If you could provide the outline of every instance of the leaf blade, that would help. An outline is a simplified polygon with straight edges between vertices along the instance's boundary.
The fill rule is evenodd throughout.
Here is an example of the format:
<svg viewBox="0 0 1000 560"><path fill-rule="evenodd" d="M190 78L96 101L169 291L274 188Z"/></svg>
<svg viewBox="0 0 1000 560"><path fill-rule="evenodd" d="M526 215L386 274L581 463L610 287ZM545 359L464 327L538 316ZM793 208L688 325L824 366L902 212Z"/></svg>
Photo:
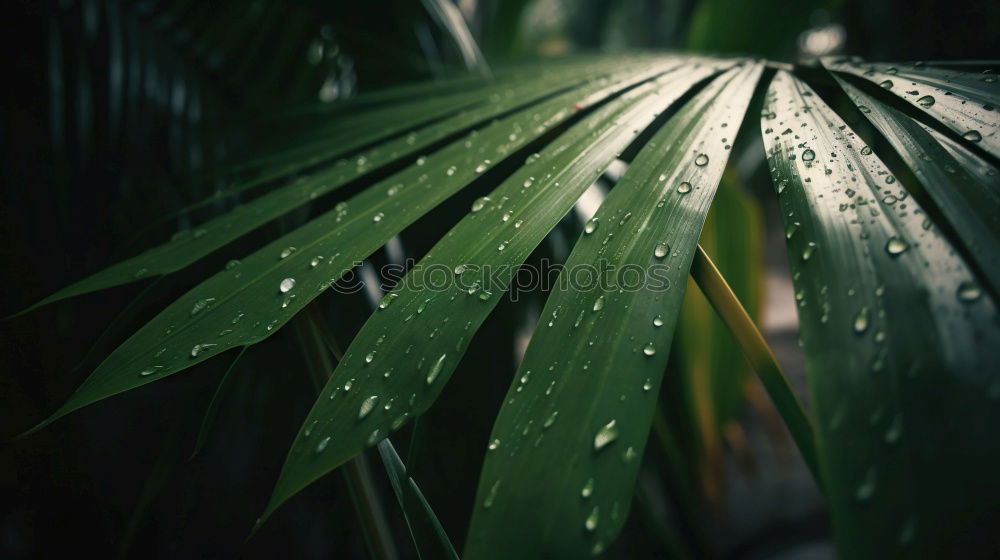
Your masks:
<svg viewBox="0 0 1000 560"><path fill-rule="evenodd" d="M985 292L972 300L962 297L962 287L973 275L940 234L923 228L920 207L913 201L906 210L881 201L887 193L905 194L879 159L856 140L852 131L806 85L785 72L778 72L771 86L761 124L786 229L806 361L806 372L816 418L819 455L840 555L855 558L874 558L918 552L945 556L957 530L956 520L1000 497L1000 488L990 480L1000 461L989 449L986 435L1000 425L1000 381L985 365L997 360L996 305ZM940 423L938 414L951 418L948 424Z"/></svg>

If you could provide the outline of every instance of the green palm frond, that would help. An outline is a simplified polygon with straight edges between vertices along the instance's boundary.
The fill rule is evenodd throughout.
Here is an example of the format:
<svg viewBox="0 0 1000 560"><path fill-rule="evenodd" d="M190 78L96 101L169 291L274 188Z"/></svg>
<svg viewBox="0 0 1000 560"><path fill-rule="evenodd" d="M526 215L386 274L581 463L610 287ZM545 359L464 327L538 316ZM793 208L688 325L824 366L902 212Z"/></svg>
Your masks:
<svg viewBox="0 0 1000 560"><path fill-rule="evenodd" d="M839 550L849 558L905 555L910 551L945 551L956 530L1000 500L995 478L1000 459L990 438L1000 426L1000 329L997 322L1000 117L995 76L929 66L826 60L823 66L776 71L761 60L637 54L625 56L587 56L495 67L491 78L461 77L376 91L322 107L305 102L271 119L276 132L249 157L226 167L223 197L242 204L55 293L37 305L176 272L214 255L230 262L179 297L121 343L38 429L82 407L173 375L215 356L263 342L331 287L347 290L356 266L421 219L438 219L446 202L481 195L383 299L344 352L293 440L262 520L316 480L377 444L420 554L455 556L439 520L386 438L432 407L458 367L475 376L477 356L465 356L472 339L510 289L516 273L594 184L620 159L629 166L575 238L559 285L552 289L495 420L472 509L464 558L579 557L600 553L616 538L627 516L651 426L663 448L678 449L662 424L663 381L677 330L690 273L734 340L711 377L710 398L723 410L707 426L731 416L742 395L739 348L764 385L828 500ZM758 109L766 155L784 223L808 373L812 417L807 415L748 313L698 243L737 138L756 137ZM833 108L852 103L885 139L886 161L901 161L909 173L898 177ZM736 197L713 218L726 223L712 234L731 240L758 220ZM288 228L245 255L233 253L233 244L276 220ZM614 270L610 284L579 284L573 273ZM641 271L639 285L625 286L627 270ZM759 289L734 273L733 284ZM752 242L740 239L718 245L746 247ZM191 206L207 208L217 196Z"/></svg>

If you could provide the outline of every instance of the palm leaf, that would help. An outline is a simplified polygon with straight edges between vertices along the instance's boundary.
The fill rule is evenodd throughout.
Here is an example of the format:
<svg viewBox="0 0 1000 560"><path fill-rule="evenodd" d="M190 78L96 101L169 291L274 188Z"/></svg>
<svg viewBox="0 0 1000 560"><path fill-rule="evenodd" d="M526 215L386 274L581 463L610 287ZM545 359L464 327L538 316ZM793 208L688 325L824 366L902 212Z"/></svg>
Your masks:
<svg viewBox="0 0 1000 560"><path fill-rule="evenodd" d="M726 164L728 125L739 126L761 71L760 65L752 64L720 76L683 107L643 149L589 223L565 267L570 272L589 265L604 271L605 263L616 275L612 284L598 287L562 281L548 300L533 338L497 419L481 477L466 552L466 558L553 557L580 557L599 552L616 536L626 518L641 456L647 439L691 260L710 204ZM622 287L621 270L643 270L648 286Z"/></svg>
<svg viewBox="0 0 1000 560"><path fill-rule="evenodd" d="M106 397L163 378L232 348L252 344L267 338L296 313L363 259L416 219L487 171L498 162L569 119L580 109L676 66L676 62L650 62L645 70L630 69L613 79L599 80L488 125L378 183L298 229L278 239L241 261L234 262L178 299L128 339L105 360L59 410L37 427L44 425L69 412ZM692 71L702 78L709 70L704 66Z"/></svg>
<svg viewBox="0 0 1000 560"><path fill-rule="evenodd" d="M855 104L869 108L865 115L874 124L920 180L920 184L956 231L996 293L1000 293L1000 188L996 168L951 140L891 107L880 102L843 80L838 81Z"/></svg>
<svg viewBox="0 0 1000 560"><path fill-rule="evenodd" d="M394 162L411 161L438 142L470 130L510 111L525 108L567 87L567 79L572 84L580 78L577 68L573 74L558 72L544 79L517 87L506 85L464 96L464 101L448 97L428 103L407 104L401 111L393 111L384 127L365 119L336 123L342 134L329 137L318 147L308 145L254 164L267 166L264 174L228 191L231 195L301 170L317 160L326 161L387 136L397 136L360 153L350 161L343 159L252 200L191 230L179 232L170 241L104 269L45 298L30 309L66 298L179 270L267 223ZM493 102L459 112L440 122L433 122L475 101L485 97ZM589 71L577 85L609 75L609 71L598 69ZM429 119L430 124L401 137L400 132Z"/></svg>
<svg viewBox="0 0 1000 560"><path fill-rule="evenodd" d="M1000 462L990 435L1000 420L1000 379L990 370L997 360L1000 337L993 298L979 289L974 275L912 197L880 161L807 85L785 72L778 72L771 85L761 123L785 224L813 406L816 411L820 459L840 553L851 558L881 557L921 553L935 556L948 551L959 531L971 524L1000 497L1000 487L993 481Z"/></svg>
<svg viewBox="0 0 1000 560"><path fill-rule="evenodd" d="M471 212L444 237L385 298L346 351L345 356L309 414L290 451L264 517L293 494L429 407L456 367L474 332L497 304L515 270L591 184L649 123L694 85L715 73L715 65L690 64L623 94L583 120L505 180L493 193L474 202ZM458 282L446 281L454 274Z"/></svg>
<svg viewBox="0 0 1000 560"><path fill-rule="evenodd" d="M911 105L940 121L971 145L978 145L995 157L1000 157L1000 125L995 116L997 109L1000 105L1000 87L996 74L988 73L977 75L967 72L934 68L925 65L901 66L882 63L864 63L860 61L824 59L824 64L834 71L848 73L862 77L880 86ZM862 113L868 107L861 105Z"/></svg>

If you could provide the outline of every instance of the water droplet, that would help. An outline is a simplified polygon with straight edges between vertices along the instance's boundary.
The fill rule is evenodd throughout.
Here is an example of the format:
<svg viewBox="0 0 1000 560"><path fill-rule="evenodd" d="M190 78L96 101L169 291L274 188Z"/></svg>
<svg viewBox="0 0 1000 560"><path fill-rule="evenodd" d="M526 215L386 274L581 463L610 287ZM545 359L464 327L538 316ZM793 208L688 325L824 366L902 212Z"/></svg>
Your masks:
<svg viewBox="0 0 1000 560"><path fill-rule="evenodd" d="M384 309L391 305L392 301L398 297L398 294L394 293L390 293L385 295L379 303L378 306L379 309Z"/></svg>
<svg viewBox="0 0 1000 560"><path fill-rule="evenodd" d="M484 498L483 507L488 510L493 504L496 498L501 481L498 479L491 487L485 499Z"/></svg>
<svg viewBox="0 0 1000 560"><path fill-rule="evenodd" d="M624 462L628 463L635 459L639 455L632 446L629 446L623 454L623 458Z"/></svg>
<svg viewBox="0 0 1000 560"><path fill-rule="evenodd" d="M599 517L599 507L595 505L591 512L588 516L585 521L585 527L588 532L593 532L597 528Z"/></svg>
<svg viewBox="0 0 1000 560"><path fill-rule="evenodd" d="M286 258L296 251L296 247L290 246L281 251L280 254L280 259L282 259Z"/></svg>
<svg viewBox="0 0 1000 560"><path fill-rule="evenodd" d="M308 438L318 424L318 420L315 420L309 424L305 429L303 432L303 436L304 438Z"/></svg>
<svg viewBox="0 0 1000 560"><path fill-rule="evenodd" d="M891 256L897 256L908 250L910 244L898 237L893 236L889 239L885 247L886 252Z"/></svg>
<svg viewBox="0 0 1000 560"><path fill-rule="evenodd" d="M653 343L649 342L643 349L643 354L647 356L652 356L654 355L656 351Z"/></svg>
<svg viewBox="0 0 1000 560"><path fill-rule="evenodd" d="M446 175L449 176L453 176L457 169L456 166L452 165L446 171Z"/></svg>
<svg viewBox="0 0 1000 560"><path fill-rule="evenodd" d="M380 212L373 216L372 221L375 223L379 223L384 217L384 213Z"/></svg>
<svg viewBox="0 0 1000 560"><path fill-rule="evenodd" d="M927 107L934 105L935 101L934 97L929 95L925 95L917 100L917 103L922 106Z"/></svg>
<svg viewBox="0 0 1000 560"><path fill-rule="evenodd" d="M817 246L814 242L809 242L806 247L803 251L801 257L803 261L808 261L812 255L815 251Z"/></svg>
<svg viewBox="0 0 1000 560"><path fill-rule="evenodd" d="M190 315L193 316L199 313L208 307L211 302L216 300L213 298L204 298L199 300L193 305Z"/></svg>
<svg viewBox="0 0 1000 560"><path fill-rule="evenodd" d="M522 184L524 188L529 188L533 185L534 179L534 177L527 177Z"/></svg>
<svg viewBox="0 0 1000 560"><path fill-rule="evenodd" d="M893 86L893 82L890 80L884 80L879 84L881 88L887 89L891 89Z"/></svg>
<svg viewBox="0 0 1000 560"><path fill-rule="evenodd" d="M310 262L310 267L313 268L317 267L324 259L324 257L320 255L313 258Z"/></svg>
<svg viewBox="0 0 1000 560"><path fill-rule="evenodd" d="M657 244L655 248L653 253L656 258L664 258L669 254L670 250L670 245L665 241Z"/></svg>
<svg viewBox="0 0 1000 560"><path fill-rule="evenodd" d="M870 147L866 145L867 146L862 147L860 151L861 155L869 155L873 152L872 151Z"/></svg>
<svg viewBox="0 0 1000 560"><path fill-rule="evenodd" d="M709 158L705 153L698 155L695 160L695 165L702 167L708 164Z"/></svg>
<svg viewBox="0 0 1000 560"><path fill-rule="evenodd" d="M230 270L234 269L239 266L240 266L241 262L240 261L236 259L232 259L227 262L225 266L225 270Z"/></svg>
<svg viewBox="0 0 1000 560"><path fill-rule="evenodd" d="M375 407L379 397L376 395L371 395L363 400L359 409L358 415L358 419L361 420L368 416Z"/></svg>
<svg viewBox="0 0 1000 560"><path fill-rule="evenodd" d="M648 377L643 384L642 388L644 392L648 392L652 387L652 383L650 379Z"/></svg>
<svg viewBox="0 0 1000 560"><path fill-rule="evenodd" d="M957 296L960 301L970 303L978 300L982 296L982 291L979 285L973 281L964 281L959 284L957 291Z"/></svg>
<svg viewBox="0 0 1000 560"><path fill-rule="evenodd" d="M196 357L203 352L209 349L209 348L217 346L217 344L206 343L204 344L197 344L192 347L190 354L192 358Z"/></svg>
<svg viewBox="0 0 1000 560"><path fill-rule="evenodd" d="M482 173L490 167L491 161L487 159L488 160L485 160L476 167L475 172L478 173Z"/></svg>
<svg viewBox="0 0 1000 560"><path fill-rule="evenodd" d="M508 211L506 211L501 217L502 222L507 222L512 216L512 212Z"/></svg>
<svg viewBox="0 0 1000 560"><path fill-rule="evenodd" d="M317 444L315 451L316 455L322 453L327 447L331 441L331 437L327 436L320 440Z"/></svg>
<svg viewBox="0 0 1000 560"><path fill-rule="evenodd" d="M446 354L442 354L435 362L430 369L426 377L426 382L429 386L433 383L442 370L444 362L446 358Z"/></svg>
<svg viewBox="0 0 1000 560"><path fill-rule="evenodd" d="M777 186L777 192L779 195L783 193L788 186L789 183L787 179L783 179L781 180L780 180Z"/></svg>
<svg viewBox="0 0 1000 560"><path fill-rule="evenodd" d="M160 369L162 369L162 366L152 366L144 369L140 372L140 376L145 377L151 375L155 373Z"/></svg>
<svg viewBox="0 0 1000 560"><path fill-rule="evenodd" d="M653 320L653 323L652 321L654 327L662 327L664 323L664 322L661 315L657 315Z"/></svg>
<svg viewBox="0 0 1000 560"><path fill-rule="evenodd" d="M286 278L281 281L279 285L279 289L281 293L286 293L293 289L296 283L295 278Z"/></svg>
<svg viewBox="0 0 1000 560"><path fill-rule="evenodd" d="M855 495L858 501L865 501L871 498L875 491L877 480L877 473L875 467L871 467L867 472L864 478L858 487Z"/></svg>
<svg viewBox="0 0 1000 560"><path fill-rule="evenodd" d="M603 309L605 302L604 297L603 295L598 297L593 306L593 311L595 312L599 311Z"/></svg>
<svg viewBox="0 0 1000 560"><path fill-rule="evenodd" d="M478 212L484 208L490 201L489 197L484 196L479 198L474 201L471 207L471 211L474 213Z"/></svg>
<svg viewBox="0 0 1000 560"><path fill-rule="evenodd" d="M802 154L802 160L805 162L809 162L814 161L816 156L814 151L810 149L806 149Z"/></svg>
<svg viewBox="0 0 1000 560"><path fill-rule="evenodd" d="M589 478L584 485L581 490L581 495L584 499L588 498L592 495L594 488L594 478Z"/></svg>
<svg viewBox="0 0 1000 560"><path fill-rule="evenodd" d="M365 357L365 362L366 364L370 363L374 360L376 353L375 351L370 351Z"/></svg>
<svg viewBox="0 0 1000 560"><path fill-rule="evenodd" d="M686 194L692 191L692 185L686 181L679 184L677 188L677 192L681 194Z"/></svg>
<svg viewBox="0 0 1000 560"><path fill-rule="evenodd" d="M488 446L488 450L492 451L497 449L500 445L501 443L500 439L496 438L490 442Z"/></svg>
<svg viewBox="0 0 1000 560"><path fill-rule="evenodd" d="M558 415L558 411L554 411L545 421L543 424L543 428L548 428L552 426L556 420L556 419Z"/></svg>
<svg viewBox="0 0 1000 560"><path fill-rule="evenodd" d="M856 315L853 321L853 329L855 333L860 334L865 333L869 325L869 311L868 307L862 307Z"/></svg>
<svg viewBox="0 0 1000 560"><path fill-rule="evenodd" d="M594 438L594 447L595 451L599 451L617 439L618 435L618 430L615 419L611 421L599 429Z"/></svg>
<svg viewBox="0 0 1000 560"><path fill-rule="evenodd" d="M594 232L599 226L599 222L597 218L593 218L588 221L584 227L584 234L588 235Z"/></svg>
<svg viewBox="0 0 1000 560"><path fill-rule="evenodd" d="M963 138L971 142L976 143L981 142L982 138L981 134L975 130L969 130L962 135Z"/></svg>

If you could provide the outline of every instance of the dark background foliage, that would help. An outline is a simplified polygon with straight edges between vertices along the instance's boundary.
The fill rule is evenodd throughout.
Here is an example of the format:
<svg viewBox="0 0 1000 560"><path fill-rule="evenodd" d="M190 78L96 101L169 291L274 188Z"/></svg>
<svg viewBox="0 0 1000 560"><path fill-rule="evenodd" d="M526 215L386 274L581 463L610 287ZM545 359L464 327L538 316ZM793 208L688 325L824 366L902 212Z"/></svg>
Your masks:
<svg viewBox="0 0 1000 560"><path fill-rule="evenodd" d="M10 315L66 284L233 205L234 199L221 199L196 212L174 213L228 185L219 173L228 163L263 153L309 123L284 121L279 113L288 108L451 72L459 59L451 42L418 2L82 0L8 2L4 7L5 71L0 208L1 314ZM67 551L141 557L365 557L364 547L341 475L330 475L288 505L245 547L242 542L270 491L290 441L315 397L292 330L287 328L239 362L204 453L189 459L204 409L227 365L225 358L206 362L190 372L85 409L31 437L0 447L0 556L7 558L51 557ZM756 54L793 62L802 56L802 33L839 26L843 40L838 50L875 60L976 59L1000 54L1000 10L995 0L782 1L660 0L549 2L562 16L550 29L533 21L535 2L483 1L471 22L490 60L567 49L666 48ZM238 244L156 284L134 307L128 303L151 284L128 286L66 301L1 323L0 417L7 440L50 412L130 330L200 278L310 216L307 209L263 228ZM541 303L537 293L516 305L505 302L477 336L464 362L431 412L421 419L408 463L457 546L461 545L485 441L513 370L515 336ZM773 526L729 551L735 557L760 557L785 547L783 543L821 538L827 529L821 513L792 524ZM468 205L468 192L422 219L402 237L408 255L420 257ZM359 295L322 298L338 339L346 343L368 315L368 303ZM663 554L649 528L633 518L615 550L625 558ZM558 236L532 258L560 255ZM396 535L407 534L393 505L388 511ZM405 460L411 433L393 439ZM405 540L399 547L404 557L414 556ZM122 310L124 318L100 336ZM372 260L382 265L389 256L379 253Z"/></svg>

